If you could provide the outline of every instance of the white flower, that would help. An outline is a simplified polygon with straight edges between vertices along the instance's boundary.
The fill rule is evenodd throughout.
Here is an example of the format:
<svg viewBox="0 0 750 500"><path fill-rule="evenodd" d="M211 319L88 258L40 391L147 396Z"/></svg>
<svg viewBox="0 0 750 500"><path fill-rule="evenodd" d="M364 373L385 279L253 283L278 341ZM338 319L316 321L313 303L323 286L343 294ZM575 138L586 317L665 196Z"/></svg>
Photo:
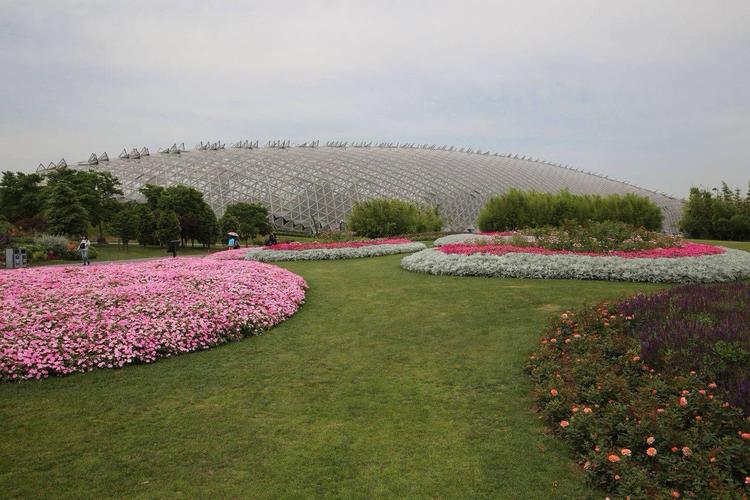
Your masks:
<svg viewBox="0 0 750 500"><path fill-rule="evenodd" d="M435 249L428 249L402 259L401 266L411 271L442 275L559 279L580 279L646 282L702 283L735 281L750 278L750 253L738 250L728 249L722 254L693 257L665 258L625 258L613 256L557 255L545 255L522 253L510 253L503 255L475 254L471 255L447 254Z"/></svg>
<svg viewBox="0 0 750 500"><path fill-rule="evenodd" d="M320 260L329 260L370 257L413 252L423 250L427 247L423 243L412 242L397 244L383 244L358 247L324 248L301 250L275 250L262 247L251 249L246 253L246 259L266 262L275 261Z"/></svg>

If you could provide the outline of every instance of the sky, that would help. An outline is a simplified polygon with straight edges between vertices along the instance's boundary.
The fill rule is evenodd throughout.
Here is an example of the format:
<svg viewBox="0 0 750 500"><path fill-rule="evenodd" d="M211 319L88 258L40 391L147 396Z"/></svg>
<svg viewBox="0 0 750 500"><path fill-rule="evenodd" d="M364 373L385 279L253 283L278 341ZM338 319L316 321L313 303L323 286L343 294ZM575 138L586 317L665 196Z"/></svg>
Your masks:
<svg viewBox="0 0 750 500"><path fill-rule="evenodd" d="M750 0L508 1L275 1L213 2L0 0L0 170L28 171L64 157L69 164L85 160L93 152L116 156L122 149L147 146L151 151L183 141L189 148L200 141L275 140L365 140L456 145L535 157L570 165L684 197L691 186L715 187L723 180L746 191L750 173Z"/></svg>

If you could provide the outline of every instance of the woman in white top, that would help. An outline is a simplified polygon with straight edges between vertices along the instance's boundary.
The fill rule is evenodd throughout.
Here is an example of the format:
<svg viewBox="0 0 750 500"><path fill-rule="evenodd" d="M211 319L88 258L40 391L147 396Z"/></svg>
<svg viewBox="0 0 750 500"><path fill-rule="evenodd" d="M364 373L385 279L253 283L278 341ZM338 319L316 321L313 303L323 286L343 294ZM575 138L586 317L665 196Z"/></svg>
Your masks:
<svg viewBox="0 0 750 500"><path fill-rule="evenodd" d="M86 235L84 235L81 240L78 248L84 265L90 265L90 262L88 254L89 249L90 245L90 242Z"/></svg>

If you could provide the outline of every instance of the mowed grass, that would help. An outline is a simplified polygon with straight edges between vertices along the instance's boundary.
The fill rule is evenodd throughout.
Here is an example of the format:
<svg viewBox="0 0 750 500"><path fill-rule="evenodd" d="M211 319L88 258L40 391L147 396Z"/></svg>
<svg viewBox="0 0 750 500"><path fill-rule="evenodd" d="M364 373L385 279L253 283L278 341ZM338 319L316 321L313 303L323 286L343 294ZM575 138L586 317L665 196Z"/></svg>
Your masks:
<svg viewBox="0 0 750 500"><path fill-rule="evenodd" d="M42 381L0 385L0 489L4 497L153 497L352 498L375 497L441 498L536 498L585 497L592 495L565 445L547 433L532 409L531 385L523 369L548 319L564 309L657 287L645 284L440 277L410 273L399 268L400 256L358 260L290 263L284 266L304 276L310 285L306 303L293 318L261 336L205 351L118 370L105 370Z"/></svg>

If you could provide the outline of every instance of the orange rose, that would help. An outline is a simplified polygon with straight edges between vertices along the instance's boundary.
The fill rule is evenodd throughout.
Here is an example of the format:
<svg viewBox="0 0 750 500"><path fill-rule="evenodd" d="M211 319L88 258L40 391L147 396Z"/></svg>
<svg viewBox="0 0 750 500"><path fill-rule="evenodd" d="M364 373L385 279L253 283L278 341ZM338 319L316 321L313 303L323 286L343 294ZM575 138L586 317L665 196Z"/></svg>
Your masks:
<svg viewBox="0 0 750 500"><path fill-rule="evenodd" d="M565 428L569 426L570 425L568 421L567 420L563 420L560 422L560 426L563 428Z"/></svg>
<svg viewBox="0 0 750 500"><path fill-rule="evenodd" d="M649 447L646 452L648 456L653 457L657 454L657 450L655 448L651 447Z"/></svg>
<svg viewBox="0 0 750 500"><path fill-rule="evenodd" d="M626 448L622 448L621 450L621 454L624 456L631 456L632 453L630 449Z"/></svg>
<svg viewBox="0 0 750 500"><path fill-rule="evenodd" d="M615 463L620 461L620 457L616 455L612 454L611 453L608 457L608 460L611 462Z"/></svg>
<svg viewBox="0 0 750 500"><path fill-rule="evenodd" d="M750 440L750 433L740 433L740 437L745 440Z"/></svg>
<svg viewBox="0 0 750 500"><path fill-rule="evenodd" d="M550 390L550 392L551 396L555 397L558 396L558 391L554 388Z"/></svg>
<svg viewBox="0 0 750 500"><path fill-rule="evenodd" d="M679 405L683 407L687 406L688 402L686 398L684 397L680 397L679 401Z"/></svg>

